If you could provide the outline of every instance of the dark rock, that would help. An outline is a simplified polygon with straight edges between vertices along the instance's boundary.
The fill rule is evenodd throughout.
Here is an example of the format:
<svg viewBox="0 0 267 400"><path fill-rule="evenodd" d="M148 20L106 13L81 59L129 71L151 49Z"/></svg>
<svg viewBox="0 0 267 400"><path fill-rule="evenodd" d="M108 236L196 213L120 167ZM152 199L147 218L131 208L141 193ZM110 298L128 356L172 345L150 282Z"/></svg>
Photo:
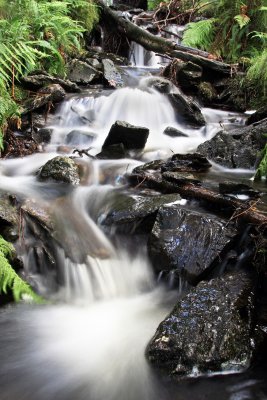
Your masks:
<svg viewBox="0 0 267 400"><path fill-rule="evenodd" d="M181 120L181 119L188 123L192 126L199 127L205 125L205 120L197 103L191 98L187 96L183 93L177 89L177 92L169 94L168 97L177 114L177 118Z"/></svg>
<svg viewBox="0 0 267 400"><path fill-rule="evenodd" d="M194 88L198 85L201 79L203 72L203 71L202 67L193 63L189 61L189 62L180 65L180 68L177 69L176 75L176 79L179 85L184 90L186 90Z"/></svg>
<svg viewBox="0 0 267 400"><path fill-rule="evenodd" d="M188 137L188 135L175 128L171 127L167 127L164 131L163 133L168 136L173 137Z"/></svg>
<svg viewBox="0 0 267 400"><path fill-rule="evenodd" d="M82 131L78 130L73 130L67 135L65 140L66 144L69 144L77 146L87 145L91 143L95 137L94 136L93 134L87 134Z"/></svg>
<svg viewBox="0 0 267 400"><path fill-rule="evenodd" d="M173 90L174 86L171 81L168 80L160 77L155 76L147 78L144 82L144 89L151 88L155 89L156 90L161 93L166 94L170 93ZM142 89L142 86L138 86L141 87Z"/></svg>
<svg viewBox="0 0 267 400"><path fill-rule="evenodd" d="M46 128L42 128L40 129L34 129L32 133L31 132L32 137L36 142L40 144L43 143L48 143L50 142L53 130L54 129Z"/></svg>
<svg viewBox="0 0 267 400"><path fill-rule="evenodd" d="M149 134L149 128L135 126L123 121L116 121L112 126L106 139L103 145L103 149L111 145L116 144L122 143L126 150L136 150L144 148Z"/></svg>
<svg viewBox="0 0 267 400"><path fill-rule="evenodd" d="M163 172L162 176L163 180L177 184L177 185L182 184L187 184L191 183L192 184L197 185L201 184L201 181L200 181L194 177L195 176L189 173L169 172Z"/></svg>
<svg viewBox="0 0 267 400"><path fill-rule="evenodd" d="M213 85L209 82L201 82L198 86L198 94L200 98L204 105L213 105L214 102L217 98L217 92Z"/></svg>
<svg viewBox="0 0 267 400"><path fill-rule="evenodd" d="M248 117L246 124L249 125L260 121L267 118L267 106L264 106L260 108L255 112Z"/></svg>
<svg viewBox="0 0 267 400"><path fill-rule="evenodd" d="M158 209L163 205L168 203L172 203L181 199L179 195L175 194L171 195L147 195L149 196L139 195L134 197L121 193L115 195L110 204L110 210L103 222L104 225L116 227L116 233L149 233L152 229Z"/></svg>
<svg viewBox="0 0 267 400"><path fill-rule="evenodd" d="M223 194L238 195L244 195L249 197L250 198L256 198L260 197L260 193L259 191L254 189L250 186L245 184L233 182L226 181L226 182L219 183L219 192Z"/></svg>
<svg viewBox="0 0 267 400"><path fill-rule="evenodd" d="M36 71L32 73L19 79L23 84L23 86L27 88L32 90L36 90L42 88L42 87L53 83L54 84L58 84L64 88L67 92L80 92L80 88L74 83L69 80L62 79L58 77L53 76L41 70L39 74Z"/></svg>
<svg viewBox="0 0 267 400"><path fill-rule="evenodd" d="M109 86L114 87L119 87L123 86L123 81L121 75L115 65L113 61L109 59L104 59L102 60L103 68L103 74L105 79Z"/></svg>
<svg viewBox="0 0 267 400"><path fill-rule="evenodd" d="M253 336L254 336L251 316L252 308L252 300L253 280L245 272L241 272L214 279L209 282L202 282L194 289L178 302L172 311L159 326L153 338L147 348L146 354L151 363L169 373L179 375L191 374L196 375L206 372L239 371L246 369L250 364L253 352Z"/></svg>
<svg viewBox="0 0 267 400"><path fill-rule="evenodd" d="M121 143L117 144L116 144L108 146L102 149L103 150L99 153L98 153L96 157L99 159L121 159L126 158L127 154L127 153L123 144Z"/></svg>
<svg viewBox="0 0 267 400"><path fill-rule="evenodd" d="M22 113L23 114L25 114L41 108L50 103L56 103L60 102L64 99L66 94L64 89L58 84L51 84L47 86L38 90L35 97L28 100L24 103L24 109Z"/></svg>
<svg viewBox="0 0 267 400"><path fill-rule="evenodd" d="M57 156L46 163L41 169L39 175L39 180L46 180L51 179L62 182L67 183L74 185L78 185L80 181L79 172L79 168L77 164L76 164L74 160L66 156Z"/></svg>
<svg viewBox="0 0 267 400"><path fill-rule="evenodd" d="M81 84L88 84L100 78L101 73L95 68L83 61L81 61L77 59L73 59L68 65L68 73L67 75L69 80L76 83Z"/></svg>
<svg viewBox="0 0 267 400"><path fill-rule="evenodd" d="M259 153L264 147L266 143L267 121L264 120L255 126L241 127L243 128L236 129L228 133L221 131L211 139L201 144L197 149L199 153L205 156L209 159L223 166L231 168L243 168L254 169Z"/></svg>
<svg viewBox="0 0 267 400"><path fill-rule="evenodd" d="M178 205L160 207L158 212L155 224L149 239L148 250L153 265L156 271L178 269L188 282L193 284L200 280L201 276L209 271L228 248L231 241L235 235L235 231L221 219L211 215L205 215L201 212L191 210Z"/></svg>
<svg viewBox="0 0 267 400"><path fill-rule="evenodd" d="M18 238L19 224L19 220L18 211L16 207L12 204L12 200L9 196L5 195L1 195L0 198L0 221L1 231L0 229L1 235L3 235L7 240L12 241L12 242Z"/></svg>
<svg viewBox="0 0 267 400"><path fill-rule="evenodd" d="M161 172L203 172L208 170L211 166L208 160L200 154L196 153L191 154L177 154L173 155L171 159L166 161L161 167Z"/></svg>

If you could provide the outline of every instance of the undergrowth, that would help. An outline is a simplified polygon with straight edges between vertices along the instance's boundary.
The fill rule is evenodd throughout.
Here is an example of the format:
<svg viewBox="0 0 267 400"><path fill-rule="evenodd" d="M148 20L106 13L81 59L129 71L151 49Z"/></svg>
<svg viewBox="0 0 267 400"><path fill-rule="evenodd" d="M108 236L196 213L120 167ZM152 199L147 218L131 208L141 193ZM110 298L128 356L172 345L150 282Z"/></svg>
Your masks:
<svg viewBox="0 0 267 400"><path fill-rule="evenodd" d="M10 290L16 302L22 301L38 303L39 304L44 303L44 300L33 291L29 285L24 280L20 278L9 263L8 259L12 258L14 252L14 248L12 244L8 242L0 235L0 293L7 294Z"/></svg>

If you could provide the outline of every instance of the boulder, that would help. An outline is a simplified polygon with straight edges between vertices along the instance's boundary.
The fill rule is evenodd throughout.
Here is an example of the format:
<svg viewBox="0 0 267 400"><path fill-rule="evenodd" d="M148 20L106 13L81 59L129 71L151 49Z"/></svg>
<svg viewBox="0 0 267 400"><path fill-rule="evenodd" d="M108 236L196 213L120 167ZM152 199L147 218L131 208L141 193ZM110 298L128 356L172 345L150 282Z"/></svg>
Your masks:
<svg viewBox="0 0 267 400"><path fill-rule="evenodd" d="M69 132L65 139L66 144L70 144L75 146L79 146L88 145L92 142L95 137L94 135L90 133L88 134L84 133L84 131L76 130L71 130L73 131Z"/></svg>
<svg viewBox="0 0 267 400"><path fill-rule="evenodd" d="M96 155L96 158L101 159L122 159L127 157L127 153L123 144L121 143L117 144L114 144L106 147L102 149L102 151Z"/></svg>
<svg viewBox="0 0 267 400"><path fill-rule="evenodd" d="M167 127L164 131L163 134L164 134L171 137L188 137L188 135L175 128L171 127Z"/></svg>
<svg viewBox="0 0 267 400"><path fill-rule="evenodd" d="M178 270L179 274L185 278L189 283L194 284L200 281L203 276L210 272L227 253L232 241L236 234L235 230L222 219L217 217L187 208L178 204L174 204L170 206L163 206L158 210L157 217L148 241L148 252L154 268L156 272Z"/></svg>
<svg viewBox="0 0 267 400"><path fill-rule="evenodd" d="M194 127L199 127L205 125L205 120L201 112L199 105L190 97L185 95L182 91L177 88L177 91L168 95L168 97L177 114L177 119L181 121L181 120L189 124Z"/></svg>
<svg viewBox="0 0 267 400"><path fill-rule="evenodd" d="M67 76L69 80L78 84L88 84L94 81L99 78L100 78L101 74L100 71L95 68L87 63L83 61L81 61L77 59L73 59L68 65L68 69Z"/></svg>
<svg viewBox="0 0 267 400"><path fill-rule="evenodd" d="M31 135L34 140L39 144L44 143L48 143L50 142L53 130L54 129L48 128L41 128L39 129L35 127L32 132Z"/></svg>
<svg viewBox="0 0 267 400"><path fill-rule="evenodd" d="M190 154L175 154L161 166L161 172L203 172L208 170L212 166L209 162L203 155L196 153Z"/></svg>
<svg viewBox="0 0 267 400"><path fill-rule="evenodd" d="M253 302L252 293L254 285L253 279L246 272L236 272L207 282L202 282L179 300L172 311L159 326L154 336L148 345L146 352L147 357L150 362L170 374L179 375L197 375L207 372L241 371L247 368L250 364L254 350L255 336L253 329L251 314L253 310Z"/></svg>
<svg viewBox="0 0 267 400"><path fill-rule="evenodd" d="M103 68L103 72L104 78L109 86L114 87L119 87L123 86L123 81L121 75L118 70L113 61L109 59L104 59L102 60Z"/></svg>
<svg viewBox="0 0 267 400"><path fill-rule="evenodd" d="M128 123L124 121L116 121L112 126L106 139L103 145L102 149L112 145L122 143L126 150L140 150L144 148L149 134L149 129L144 127L135 126Z"/></svg>
<svg viewBox="0 0 267 400"><path fill-rule="evenodd" d="M264 147L266 143L267 120L264 120L256 125L244 127L228 132L221 131L211 139L198 146L197 151L204 156L220 165L230 168L244 168L251 169L255 168L258 157L259 154Z"/></svg>
<svg viewBox="0 0 267 400"><path fill-rule="evenodd" d="M58 78L60 77L53 76L43 71L33 71L32 73L26 76L24 76L19 80L22 82L23 86L31 90L37 90L41 88L50 84L59 84L65 90L72 93L75 92L80 92L80 88L74 83L69 80Z"/></svg>
<svg viewBox="0 0 267 400"><path fill-rule="evenodd" d="M79 168L75 161L69 157L65 156L57 156L47 162L41 169L39 175L39 180L44 180L53 179L53 180L74 185L78 185L80 181L79 172Z"/></svg>
<svg viewBox="0 0 267 400"><path fill-rule="evenodd" d="M176 194L170 195L144 195L130 196L123 193L117 193L112 200L110 204L110 210L103 221L103 225L116 228L117 233L150 233L155 221L158 209L165 204L172 203L181 200L180 196Z"/></svg>
<svg viewBox="0 0 267 400"><path fill-rule="evenodd" d="M176 75L176 80L181 88L186 91L186 90L190 90L193 89L199 84L203 74L203 68L200 66L189 61L190 62L184 63L179 65L179 68L177 68Z"/></svg>
<svg viewBox="0 0 267 400"><path fill-rule="evenodd" d="M58 103L64 100L66 94L64 89L58 84L51 84L38 90L35 97L31 98L24 103L23 108L22 114L26 114L35 110L37 110L49 104L50 103Z"/></svg>

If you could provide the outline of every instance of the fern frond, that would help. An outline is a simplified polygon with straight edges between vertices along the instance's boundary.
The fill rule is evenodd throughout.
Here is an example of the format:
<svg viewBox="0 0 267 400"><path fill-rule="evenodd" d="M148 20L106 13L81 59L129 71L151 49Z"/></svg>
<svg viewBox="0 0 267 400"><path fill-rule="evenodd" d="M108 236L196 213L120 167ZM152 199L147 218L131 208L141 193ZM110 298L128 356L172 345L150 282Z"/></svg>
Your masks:
<svg viewBox="0 0 267 400"><path fill-rule="evenodd" d="M9 290L11 290L13 297L16 302L23 300L29 302L39 303L44 303L44 300L39 296L31 289L30 285L20 278L11 266L8 259L14 252L14 247L0 236L0 293L2 292L6 294Z"/></svg>
<svg viewBox="0 0 267 400"><path fill-rule="evenodd" d="M212 44L214 37L214 25L216 22L216 18L212 18L197 22L189 23L184 33L182 43L187 46L199 48L203 50L209 50Z"/></svg>

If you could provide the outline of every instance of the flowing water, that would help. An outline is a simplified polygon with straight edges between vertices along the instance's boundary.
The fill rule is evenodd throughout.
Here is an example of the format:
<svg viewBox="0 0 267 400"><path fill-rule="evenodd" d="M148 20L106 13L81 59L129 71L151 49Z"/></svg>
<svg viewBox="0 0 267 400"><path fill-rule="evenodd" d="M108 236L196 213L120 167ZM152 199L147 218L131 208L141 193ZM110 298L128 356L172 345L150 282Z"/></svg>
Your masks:
<svg viewBox="0 0 267 400"><path fill-rule="evenodd" d="M220 400L266 399L266 388L261 370L246 375L209 377L187 381L177 384L162 380L151 370L144 357L145 348L159 323L163 319L179 296L178 292L169 292L155 282L144 246L128 240L111 241L112 232L107 236L100 228L102 220L111 207L110 199L115 191L124 190L124 174L143 161L179 152L191 151L200 143L215 134L222 124L228 125L234 116L239 125L245 120L240 115L207 109L203 110L207 123L205 129L191 129L177 119L168 99L149 87L149 78L143 79L133 87L123 88L110 93L85 94L79 97L71 97L62 105L54 119L52 140L42 153L21 159L0 161L1 189L15 194L22 201L29 199L35 204L48 210L53 219L57 235L54 245L57 263L52 272L45 265L38 271L34 251L42 246L29 225L25 223L23 232L17 244L17 249L25 264L24 274L39 292L51 299L51 303L43 306L22 305L5 307L0 310L0 400L7 400L163 400L212 399L216 396ZM150 127L150 134L146 150L142 160L98 161L84 156L82 162L86 171L81 186L67 192L65 187L55 184L38 182L36 172L49 159L53 158L62 148L69 155L74 148L90 146L93 155L99 151L110 127L117 120L125 120L133 124ZM189 137L173 139L163 135L163 129L170 125L186 132ZM87 135L78 142L68 136L74 130Z"/></svg>

